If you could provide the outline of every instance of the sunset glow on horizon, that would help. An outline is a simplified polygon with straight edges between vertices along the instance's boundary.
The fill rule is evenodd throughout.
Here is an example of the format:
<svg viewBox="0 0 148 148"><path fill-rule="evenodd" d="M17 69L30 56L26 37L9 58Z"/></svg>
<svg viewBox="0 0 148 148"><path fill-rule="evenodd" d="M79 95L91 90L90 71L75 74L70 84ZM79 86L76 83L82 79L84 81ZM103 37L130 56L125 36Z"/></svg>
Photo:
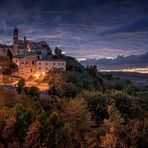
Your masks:
<svg viewBox="0 0 148 148"><path fill-rule="evenodd" d="M146 68L132 68L128 69L130 68L125 69L113 70L99 70L102 72L133 72L145 74L148 74L148 67L144 67Z"/></svg>

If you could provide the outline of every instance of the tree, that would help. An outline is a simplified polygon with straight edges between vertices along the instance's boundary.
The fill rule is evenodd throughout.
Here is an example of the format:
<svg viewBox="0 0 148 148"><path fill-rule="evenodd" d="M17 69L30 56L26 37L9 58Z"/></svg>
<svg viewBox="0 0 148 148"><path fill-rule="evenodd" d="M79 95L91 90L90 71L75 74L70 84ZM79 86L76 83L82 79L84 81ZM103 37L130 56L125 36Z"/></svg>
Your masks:
<svg viewBox="0 0 148 148"><path fill-rule="evenodd" d="M41 110L43 111L41 113L39 119L41 125L40 134L40 140L41 146L43 143L44 147L59 147L57 146L58 142L61 148L61 143L62 141L59 142L60 138L61 140L62 133L62 129L61 129L62 127L58 113L54 111L53 112L49 112Z"/></svg>
<svg viewBox="0 0 148 148"><path fill-rule="evenodd" d="M54 54L58 57L62 55L62 50L58 47L57 46L54 50Z"/></svg>
<svg viewBox="0 0 148 148"><path fill-rule="evenodd" d="M100 138L101 144L101 148L106 148L110 147L111 148L115 148L119 146L120 147L126 147L126 146L123 141L124 141L123 139L125 138L121 137L120 138L120 133L122 136L125 131L124 124L125 123L123 118L121 116L119 112L115 107L116 106L111 105L109 106L108 107L109 119L105 119L104 122L105 135L101 136Z"/></svg>
<svg viewBox="0 0 148 148"><path fill-rule="evenodd" d="M11 52L9 48L7 51L7 57L8 57L11 62L13 58L12 52Z"/></svg>
<svg viewBox="0 0 148 148"><path fill-rule="evenodd" d="M46 48L48 49L47 54L49 56L53 55L52 54L52 51L50 47Z"/></svg>
<svg viewBox="0 0 148 148"><path fill-rule="evenodd" d="M138 146L137 147L139 139L141 138L143 134L145 134L143 130L143 123L140 122L140 120L132 119L134 120L130 120L128 125L127 126L127 136L126 136L128 140L128 145L129 145L133 148L137 148Z"/></svg>
<svg viewBox="0 0 148 148"><path fill-rule="evenodd" d="M25 141L23 145L23 148L33 147L34 148L39 147L40 142L39 138L40 134L39 136L40 131L39 133L40 125L39 121L36 121L32 123L28 130L27 135L25 138Z"/></svg>
<svg viewBox="0 0 148 148"><path fill-rule="evenodd" d="M11 63L7 66L14 72L18 71L18 65L15 63Z"/></svg>
<svg viewBox="0 0 148 148"><path fill-rule="evenodd" d="M95 78L97 74L97 66L95 65L91 65L89 68L89 74Z"/></svg>
<svg viewBox="0 0 148 148"><path fill-rule="evenodd" d="M6 69L5 67L2 73L6 75L10 75L14 72L18 71L18 67L17 64L11 62L7 64Z"/></svg>
<svg viewBox="0 0 148 148"><path fill-rule="evenodd" d="M2 73L5 75L11 75L12 73L12 68L11 70L8 66L8 68L5 68Z"/></svg>
<svg viewBox="0 0 148 148"><path fill-rule="evenodd" d="M87 65L86 68L87 71L89 71L89 65Z"/></svg>
<svg viewBox="0 0 148 148"><path fill-rule="evenodd" d="M84 142L85 136L93 131L92 126L94 125L94 121L91 119L91 115L89 111L87 109L84 99L79 98L75 98L75 99L68 101L65 105L63 115L64 117L62 122L64 125L64 131L66 139L65 140L67 147L80 147L85 145Z"/></svg>
<svg viewBox="0 0 148 148"><path fill-rule="evenodd" d="M30 124L34 121L35 117L34 111L31 109L25 108L19 105L17 107L16 105L16 110L15 115L16 121L14 125L15 130L14 133L17 138L21 144L23 143L25 139L26 133Z"/></svg>
<svg viewBox="0 0 148 148"><path fill-rule="evenodd" d="M25 85L25 79L21 78L18 83L17 90L17 91L19 95L22 91Z"/></svg>
<svg viewBox="0 0 148 148"><path fill-rule="evenodd" d="M32 97L37 96L35 97L39 97L40 93L40 91L38 87L34 86L33 85L30 89L29 93Z"/></svg>

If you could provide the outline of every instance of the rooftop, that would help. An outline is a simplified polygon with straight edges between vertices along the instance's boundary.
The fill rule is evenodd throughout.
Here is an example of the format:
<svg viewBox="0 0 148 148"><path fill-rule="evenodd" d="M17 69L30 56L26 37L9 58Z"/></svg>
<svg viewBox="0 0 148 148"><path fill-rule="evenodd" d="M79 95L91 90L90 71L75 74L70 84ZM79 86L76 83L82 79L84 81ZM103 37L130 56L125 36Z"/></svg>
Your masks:
<svg viewBox="0 0 148 148"><path fill-rule="evenodd" d="M57 61L66 62L64 60L58 59L40 59L36 61Z"/></svg>
<svg viewBox="0 0 148 148"><path fill-rule="evenodd" d="M25 54L19 55L15 55L12 57L17 58L23 58L27 56L34 55L35 55L37 54L33 52L29 52L27 53L24 55Z"/></svg>

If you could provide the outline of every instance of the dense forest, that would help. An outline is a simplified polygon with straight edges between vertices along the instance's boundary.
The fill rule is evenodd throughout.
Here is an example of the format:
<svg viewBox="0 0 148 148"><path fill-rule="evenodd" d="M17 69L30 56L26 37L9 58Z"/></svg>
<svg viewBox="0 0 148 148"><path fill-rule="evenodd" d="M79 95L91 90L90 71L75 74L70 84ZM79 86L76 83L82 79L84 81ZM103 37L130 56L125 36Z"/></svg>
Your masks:
<svg viewBox="0 0 148 148"><path fill-rule="evenodd" d="M22 78L18 84L16 91L8 89L0 88L0 148L67 148L142 148L146 148L148 144L147 138L148 136L148 102L141 100L139 96L137 96L137 92L144 92L146 90L135 85L129 80L123 80L117 77L114 77L110 74L104 74L97 71L96 65L85 68L73 58L63 56L63 59L67 61L67 71L63 72L56 70L50 71L42 81L49 83L48 95L44 98L40 98L40 90L35 86L28 88L25 87L25 82Z"/></svg>

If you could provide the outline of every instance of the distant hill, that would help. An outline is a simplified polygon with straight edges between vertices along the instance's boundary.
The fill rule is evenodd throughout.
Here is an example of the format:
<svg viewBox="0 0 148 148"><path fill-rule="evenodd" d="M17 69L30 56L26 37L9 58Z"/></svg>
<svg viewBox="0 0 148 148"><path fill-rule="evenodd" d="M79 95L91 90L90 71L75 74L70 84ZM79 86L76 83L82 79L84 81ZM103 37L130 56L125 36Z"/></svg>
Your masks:
<svg viewBox="0 0 148 148"><path fill-rule="evenodd" d="M119 55L119 56L113 59L101 58L103 59L87 59L83 61L81 61L82 64L86 66L87 65L95 65L93 64L97 65L98 69L101 70L115 70L119 69L134 68L132 67L137 68L143 68L148 66L148 52L138 55L122 56Z"/></svg>
<svg viewBox="0 0 148 148"><path fill-rule="evenodd" d="M110 73L114 75L115 76L117 76L123 79L129 79L134 82L138 85L144 86L148 87L148 74L141 73L131 72L104 72L106 73Z"/></svg>

